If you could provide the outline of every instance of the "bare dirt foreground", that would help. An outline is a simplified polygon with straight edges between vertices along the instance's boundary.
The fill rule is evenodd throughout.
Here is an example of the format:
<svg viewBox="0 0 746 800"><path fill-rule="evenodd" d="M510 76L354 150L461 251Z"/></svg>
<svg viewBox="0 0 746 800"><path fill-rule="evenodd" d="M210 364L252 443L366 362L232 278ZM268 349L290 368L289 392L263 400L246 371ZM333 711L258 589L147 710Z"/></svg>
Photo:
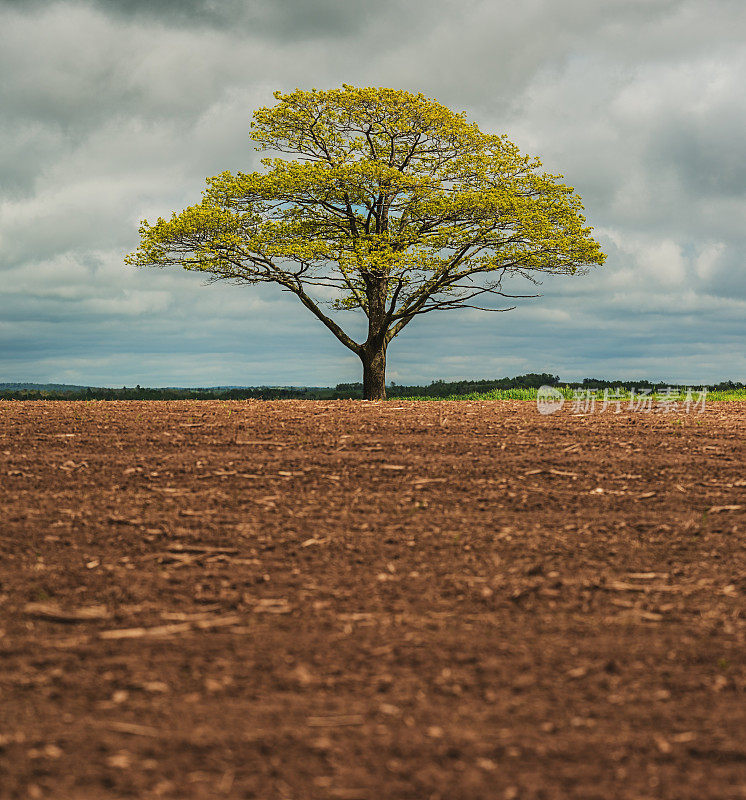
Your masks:
<svg viewBox="0 0 746 800"><path fill-rule="evenodd" d="M704 413L538 414L532 403L285 402L0 403L0 798L121 798L335 798L339 800L585 798L746 799L745 597L746 589L746 403L710 404Z"/></svg>

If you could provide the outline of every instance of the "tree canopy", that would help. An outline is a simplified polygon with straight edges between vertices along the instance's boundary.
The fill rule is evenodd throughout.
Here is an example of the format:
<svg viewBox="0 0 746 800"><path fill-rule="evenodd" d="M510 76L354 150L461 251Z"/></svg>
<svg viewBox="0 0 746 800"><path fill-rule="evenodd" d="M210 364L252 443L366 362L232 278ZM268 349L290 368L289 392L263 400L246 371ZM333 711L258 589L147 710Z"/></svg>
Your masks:
<svg viewBox="0 0 746 800"><path fill-rule="evenodd" d="M154 224L142 221L140 248L126 259L131 265L163 267L173 265L206 273L210 279L252 284L273 282L292 294L362 361L365 398L385 398L386 347L416 316L434 311L469 307L496 310L489 297L513 298L504 283L507 278L522 277L536 284L542 273L572 275L606 259L586 222L580 197L556 175L542 172L540 159L524 155L505 135L483 133L476 124L424 95L384 88L356 88L344 83L341 89L275 92L276 105L255 111L250 135L260 149L276 155L262 159L263 172L225 172L209 179L201 202ZM363 312L368 321L366 341L356 342L341 326L338 311Z"/></svg>

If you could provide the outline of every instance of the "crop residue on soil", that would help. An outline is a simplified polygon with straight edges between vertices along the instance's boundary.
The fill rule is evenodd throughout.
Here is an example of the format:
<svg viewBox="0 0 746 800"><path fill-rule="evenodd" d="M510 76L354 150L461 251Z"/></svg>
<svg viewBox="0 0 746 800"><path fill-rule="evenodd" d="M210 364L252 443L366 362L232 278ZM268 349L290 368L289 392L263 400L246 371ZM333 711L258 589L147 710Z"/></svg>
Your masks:
<svg viewBox="0 0 746 800"><path fill-rule="evenodd" d="M745 633L746 551L745 403L712 403L703 414L538 414L532 403L194 402L0 403L0 798L284 798L496 800L587 798L746 799Z"/></svg>

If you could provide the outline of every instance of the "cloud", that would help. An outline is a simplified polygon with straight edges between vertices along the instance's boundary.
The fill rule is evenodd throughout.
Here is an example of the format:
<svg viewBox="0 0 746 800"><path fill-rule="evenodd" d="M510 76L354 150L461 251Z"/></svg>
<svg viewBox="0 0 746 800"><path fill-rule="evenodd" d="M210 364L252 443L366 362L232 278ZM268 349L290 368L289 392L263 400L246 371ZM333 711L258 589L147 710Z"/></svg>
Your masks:
<svg viewBox="0 0 746 800"><path fill-rule="evenodd" d="M341 4L333 0L178 0L151 3L144 0L0 0L0 320L0 378L120 384L331 383L359 378L357 360L287 296L270 288L203 286L198 275L176 271L139 271L123 266L122 257L136 246L139 219L166 215L198 200L206 177L224 169L257 169L258 157L247 137L252 109L272 103L272 90L348 83L420 90L475 119L484 130L504 132L578 189L609 258L605 266L582 278L544 280L542 296L507 314L449 313L416 320L391 347L390 376L402 381L548 371L571 377L625 375L687 380L744 379L746 152L742 132L746 126L746 61L739 35L746 24L746 6L739 0L564 0L528 0L522 4L446 0ZM346 319L361 334L362 321Z"/></svg>
<svg viewBox="0 0 746 800"><path fill-rule="evenodd" d="M428 20L438 19L444 10L458 11L455 0L440 0L427 15L417 3L408 6L394 0L380 0L375 4L361 0L350 0L342 4L335 0L160 0L156 3L148 0L32 0L1 0L0 5L29 16L50 8L64 11L74 10L97 12L116 23L124 24L133 22L144 27L160 26L173 30L197 31L201 34L212 31L236 31L273 42L334 41L357 35L364 31L386 33L389 37L404 34L415 26L424 27Z"/></svg>

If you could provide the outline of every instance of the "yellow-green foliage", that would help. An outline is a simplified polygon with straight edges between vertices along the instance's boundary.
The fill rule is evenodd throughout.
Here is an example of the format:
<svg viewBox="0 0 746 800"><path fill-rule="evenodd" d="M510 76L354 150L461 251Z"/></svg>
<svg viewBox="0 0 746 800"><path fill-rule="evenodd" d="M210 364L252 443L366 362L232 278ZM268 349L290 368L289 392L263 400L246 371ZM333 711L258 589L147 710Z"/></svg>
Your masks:
<svg viewBox="0 0 746 800"><path fill-rule="evenodd" d="M536 272L572 274L605 259L585 222L580 197L556 175L544 174L539 160L522 154L505 136L485 134L463 115L419 94L383 88L357 88L344 84L341 89L274 93L278 104L255 112L251 135L262 150L272 150L281 157L263 159L264 171L249 174L225 172L208 180L202 202L166 219L142 223L140 248L126 260L137 266L177 265L209 273L213 278L252 283L274 282L293 292L349 346L353 344L320 309L313 290L334 288L336 308L361 309L370 317L375 313L388 341L417 313L463 305L478 294L501 294L501 278L517 274L531 278Z"/></svg>

